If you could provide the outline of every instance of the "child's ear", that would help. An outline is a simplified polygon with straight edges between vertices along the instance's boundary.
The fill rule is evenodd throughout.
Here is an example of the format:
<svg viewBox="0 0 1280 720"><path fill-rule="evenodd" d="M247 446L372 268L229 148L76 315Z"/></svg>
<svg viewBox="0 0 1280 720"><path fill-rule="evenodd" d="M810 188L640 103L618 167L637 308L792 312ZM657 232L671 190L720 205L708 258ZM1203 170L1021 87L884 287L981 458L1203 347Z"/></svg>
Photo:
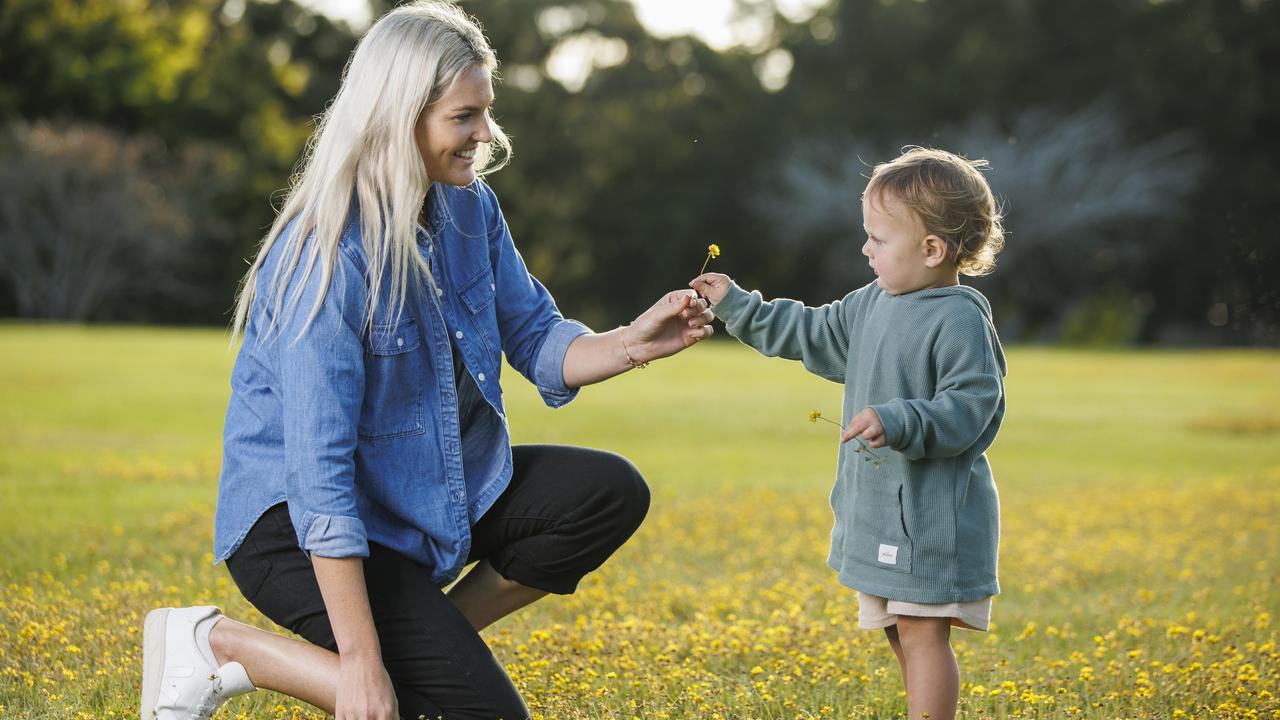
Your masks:
<svg viewBox="0 0 1280 720"><path fill-rule="evenodd" d="M936 235L930 234L924 240L924 249L925 263L927 267L932 268L938 267L948 259L949 252L946 242Z"/></svg>

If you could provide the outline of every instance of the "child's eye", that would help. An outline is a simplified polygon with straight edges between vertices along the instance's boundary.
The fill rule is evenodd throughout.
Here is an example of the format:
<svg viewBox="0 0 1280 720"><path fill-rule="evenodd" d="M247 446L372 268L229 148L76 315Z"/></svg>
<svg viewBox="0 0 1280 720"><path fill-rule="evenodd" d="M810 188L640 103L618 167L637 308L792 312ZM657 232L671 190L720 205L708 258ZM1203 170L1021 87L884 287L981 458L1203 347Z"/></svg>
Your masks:
<svg viewBox="0 0 1280 720"><path fill-rule="evenodd" d="M457 121L464 121L470 119L472 113L464 113L459 115L458 115L453 118Z"/></svg>

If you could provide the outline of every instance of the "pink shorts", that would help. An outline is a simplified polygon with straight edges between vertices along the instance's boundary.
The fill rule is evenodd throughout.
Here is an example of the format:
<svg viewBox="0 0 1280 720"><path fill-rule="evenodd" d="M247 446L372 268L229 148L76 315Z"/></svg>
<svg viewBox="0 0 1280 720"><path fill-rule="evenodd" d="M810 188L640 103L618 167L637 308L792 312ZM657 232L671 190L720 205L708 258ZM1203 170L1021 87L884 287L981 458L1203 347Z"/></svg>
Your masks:
<svg viewBox="0 0 1280 720"><path fill-rule="evenodd" d="M991 597L968 602L937 604L923 604L891 600L859 591L858 596L859 618L859 627L866 629L880 629L897 624L899 615L918 617L943 617L950 618L952 626L986 632L989 628L992 601Z"/></svg>

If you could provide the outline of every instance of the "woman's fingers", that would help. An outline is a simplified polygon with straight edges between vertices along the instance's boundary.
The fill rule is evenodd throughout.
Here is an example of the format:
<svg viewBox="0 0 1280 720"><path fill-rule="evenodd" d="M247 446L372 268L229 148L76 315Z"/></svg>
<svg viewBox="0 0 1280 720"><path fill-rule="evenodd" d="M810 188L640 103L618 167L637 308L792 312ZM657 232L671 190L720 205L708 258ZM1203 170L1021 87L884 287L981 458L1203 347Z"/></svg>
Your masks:
<svg viewBox="0 0 1280 720"><path fill-rule="evenodd" d="M680 317L684 319L692 320L704 315L711 316L708 302L702 298L694 298L689 303L681 312Z"/></svg>
<svg viewBox="0 0 1280 720"><path fill-rule="evenodd" d="M689 326L694 328L708 325L715 319L713 314L710 310L704 309L702 311L692 315L688 321Z"/></svg>

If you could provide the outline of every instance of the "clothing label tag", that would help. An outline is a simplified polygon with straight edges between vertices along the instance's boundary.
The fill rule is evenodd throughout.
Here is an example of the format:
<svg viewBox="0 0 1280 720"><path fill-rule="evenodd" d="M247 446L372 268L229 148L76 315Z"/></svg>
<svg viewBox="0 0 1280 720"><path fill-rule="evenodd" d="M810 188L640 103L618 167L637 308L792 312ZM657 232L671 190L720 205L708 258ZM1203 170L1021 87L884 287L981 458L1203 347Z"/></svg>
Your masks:
<svg viewBox="0 0 1280 720"><path fill-rule="evenodd" d="M898 547L885 544L880 544L879 549L878 560L882 563L896 565L897 559Z"/></svg>

